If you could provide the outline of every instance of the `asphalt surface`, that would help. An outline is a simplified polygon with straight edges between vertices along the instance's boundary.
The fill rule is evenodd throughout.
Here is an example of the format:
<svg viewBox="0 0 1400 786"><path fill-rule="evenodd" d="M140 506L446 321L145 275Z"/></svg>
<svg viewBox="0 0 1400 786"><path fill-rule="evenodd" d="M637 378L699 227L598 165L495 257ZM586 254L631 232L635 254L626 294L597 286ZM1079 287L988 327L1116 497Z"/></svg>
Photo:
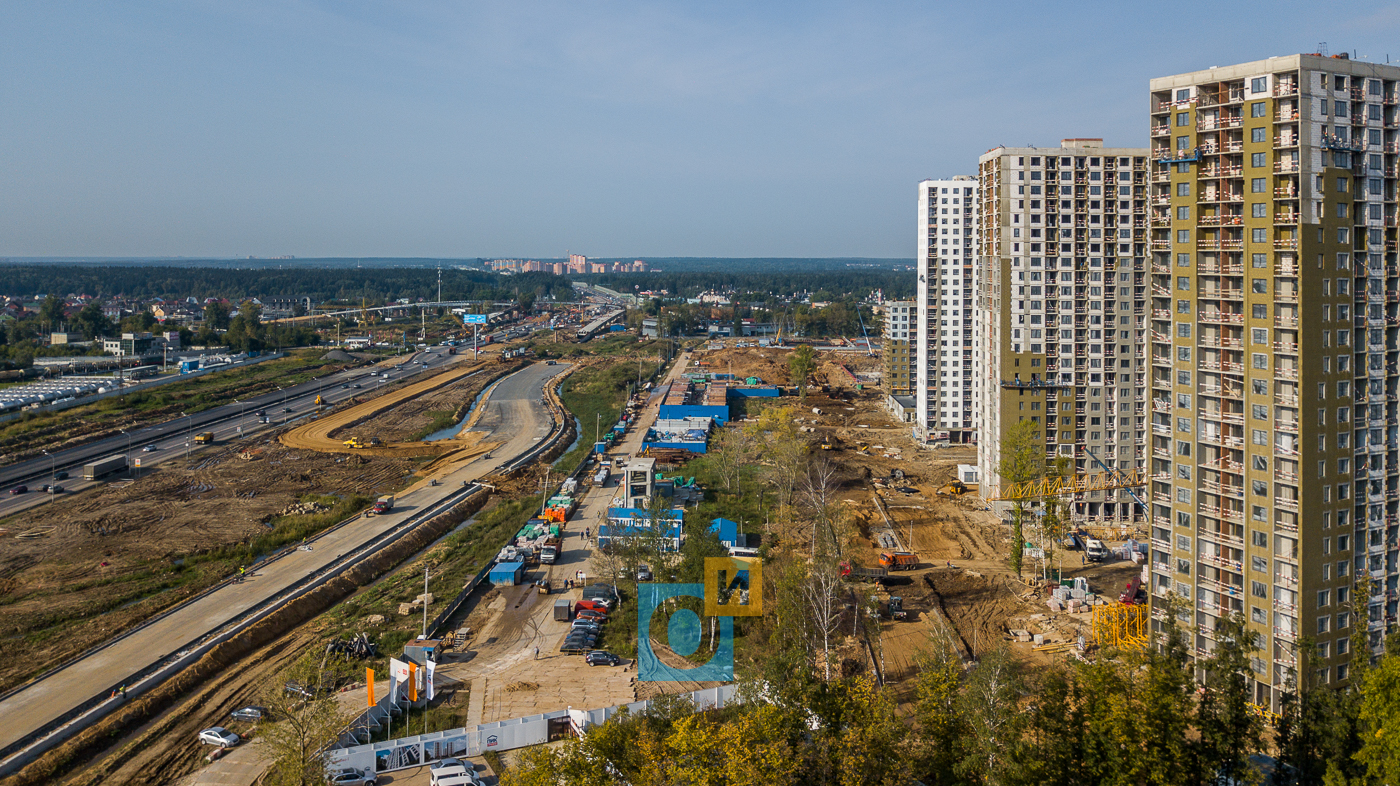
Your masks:
<svg viewBox="0 0 1400 786"><path fill-rule="evenodd" d="M435 371L452 363L470 360L470 353L448 356L445 348L437 347L415 353L402 363L394 366L371 366L349 370L279 391L249 398L241 404L231 403L192 415L94 442L0 468L0 491L8 492L20 485L28 485L28 493L0 495L0 517L50 501L40 490L42 484L57 484L70 494L104 481L85 481L81 470L86 463L116 455L127 455L131 473L138 473L171 458L183 456L202 447L192 444L194 435L212 430L218 443L299 419L315 412L314 399L319 394L330 404L372 393L379 386L401 380L423 371ZM121 471L104 480L124 479L136 475ZM55 481L50 478L58 471L67 472L69 477ZM270 423L260 424L259 411L265 412ZM133 466L139 460L139 470Z"/></svg>
<svg viewBox="0 0 1400 786"><path fill-rule="evenodd" d="M477 428L494 430L489 436L506 442L493 452L494 459L481 458L442 475L440 486L422 485L399 496L391 514L360 518L310 542L311 551L293 551L280 558L257 566L243 583L226 585L137 631L0 701L0 749L8 746L173 654L185 649L244 612L258 607L293 585L397 525L412 514L431 505L538 443L549 431L548 409L542 404L544 384L568 366L535 364L506 378L495 387Z"/></svg>

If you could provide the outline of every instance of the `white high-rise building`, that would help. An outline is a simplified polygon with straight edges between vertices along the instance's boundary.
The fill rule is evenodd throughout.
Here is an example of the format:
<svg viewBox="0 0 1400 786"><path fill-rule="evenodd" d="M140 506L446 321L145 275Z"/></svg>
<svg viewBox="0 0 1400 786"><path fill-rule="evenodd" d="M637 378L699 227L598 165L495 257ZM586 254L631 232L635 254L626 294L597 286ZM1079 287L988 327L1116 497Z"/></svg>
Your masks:
<svg viewBox="0 0 1400 786"><path fill-rule="evenodd" d="M980 407L980 362L977 350L980 339L980 325L975 313L980 275L975 246L978 223L978 186L975 177L962 175L944 180L926 180L919 183L918 210L918 273L916 359L916 431L927 439L946 439L952 442L976 442Z"/></svg>

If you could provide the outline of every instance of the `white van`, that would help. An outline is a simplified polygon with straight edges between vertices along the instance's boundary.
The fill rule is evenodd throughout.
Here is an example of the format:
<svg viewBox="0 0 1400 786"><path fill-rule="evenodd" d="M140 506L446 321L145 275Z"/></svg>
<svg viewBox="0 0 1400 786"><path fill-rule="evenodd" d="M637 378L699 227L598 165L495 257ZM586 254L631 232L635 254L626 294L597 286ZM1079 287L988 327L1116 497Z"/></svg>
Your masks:
<svg viewBox="0 0 1400 786"><path fill-rule="evenodd" d="M430 765L430 782L432 786L481 786L482 782L471 764L457 759L450 758L441 760Z"/></svg>
<svg viewBox="0 0 1400 786"><path fill-rule="evenodd" d="M759 550L745 547L729 547L728 552L731 557L751 558L755 558L759 557Z"/></svg>

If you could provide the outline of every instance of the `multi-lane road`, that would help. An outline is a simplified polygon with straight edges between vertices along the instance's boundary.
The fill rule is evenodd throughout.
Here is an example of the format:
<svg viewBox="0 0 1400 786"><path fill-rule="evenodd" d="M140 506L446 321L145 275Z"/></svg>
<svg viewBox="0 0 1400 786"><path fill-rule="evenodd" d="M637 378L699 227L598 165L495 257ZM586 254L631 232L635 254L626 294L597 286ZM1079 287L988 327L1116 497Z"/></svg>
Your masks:
<svg viewBox="0 0 1400 786"><path fill-rule="evenodd" d="M445 347L434 347L414 354L396 365L383 364L344 371L323 378L229 403L162 423L38 457L0 468L0 517L49 501L49 496L37 491L42 484L58 484L71 494L95 484L81 478L84 464L115 455L127 455L129 467L140 461L140 472L169 459L184 456L199 447L193 444L194 435L213 431L216 441L238 438L254 431L280 425L315 412L314 399L319 395L329 404L372 393L376 388L427 371L435 370L470 357L465 355L448 355ZM21 485L28 485L29 493L4 494ZM54 472L67 472L69 477L53 481ZM261 413L265 413L268 423L263 425ZM123 473L112 478L127 477Z"/></svg>
<svg viewBox="0 0 1400 786"><path fill-rule="evenodd" d="M490 432L485 439L502 443L489 459L484 456L441 474L438 485L421 485L400 495L391 514L356 518L311 541L308 549L299 549L259 565L246 581L223 585L0 699L0 749L5 749L74 714L117 686L139 677L178 653L191 649L241 617L276 604L309 576L335 570L344 557L378 546L385 535L436 512L466 485L538 445L551 432L552 416L543 402L545 385L569 366L538 363L508 376L494 387L476 428Z"/></svg>

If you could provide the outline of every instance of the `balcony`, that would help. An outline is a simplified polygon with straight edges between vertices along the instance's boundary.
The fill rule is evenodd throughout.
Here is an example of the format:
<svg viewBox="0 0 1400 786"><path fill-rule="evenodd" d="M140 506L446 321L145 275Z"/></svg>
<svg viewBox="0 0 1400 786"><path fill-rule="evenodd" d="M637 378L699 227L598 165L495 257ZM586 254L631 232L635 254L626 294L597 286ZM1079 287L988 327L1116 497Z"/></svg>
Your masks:
<svg viewBox="0 0 1400 786"><path fill-rule="evenodd" d="M1287 173L1295 173L1300 171L1299 162L1289 160L1276 162L1274 166L1274 172L1282 174Z"/></svg>
<svg viewBox="0 0 1400 786"><path fill-rule="evenodd" d="M1274 225L1296 225L1299 220L1299 214L1294 211L1289 213L1276 213L1274 216Z"/></svg>
<svg viewBox="0 0 1400 786"><path fill-rule="evenodd" d="M1296 238L1290 239L1274 239L1274 248L1281 250L1296 250L1298 246L1298 242Z"/></svg>

